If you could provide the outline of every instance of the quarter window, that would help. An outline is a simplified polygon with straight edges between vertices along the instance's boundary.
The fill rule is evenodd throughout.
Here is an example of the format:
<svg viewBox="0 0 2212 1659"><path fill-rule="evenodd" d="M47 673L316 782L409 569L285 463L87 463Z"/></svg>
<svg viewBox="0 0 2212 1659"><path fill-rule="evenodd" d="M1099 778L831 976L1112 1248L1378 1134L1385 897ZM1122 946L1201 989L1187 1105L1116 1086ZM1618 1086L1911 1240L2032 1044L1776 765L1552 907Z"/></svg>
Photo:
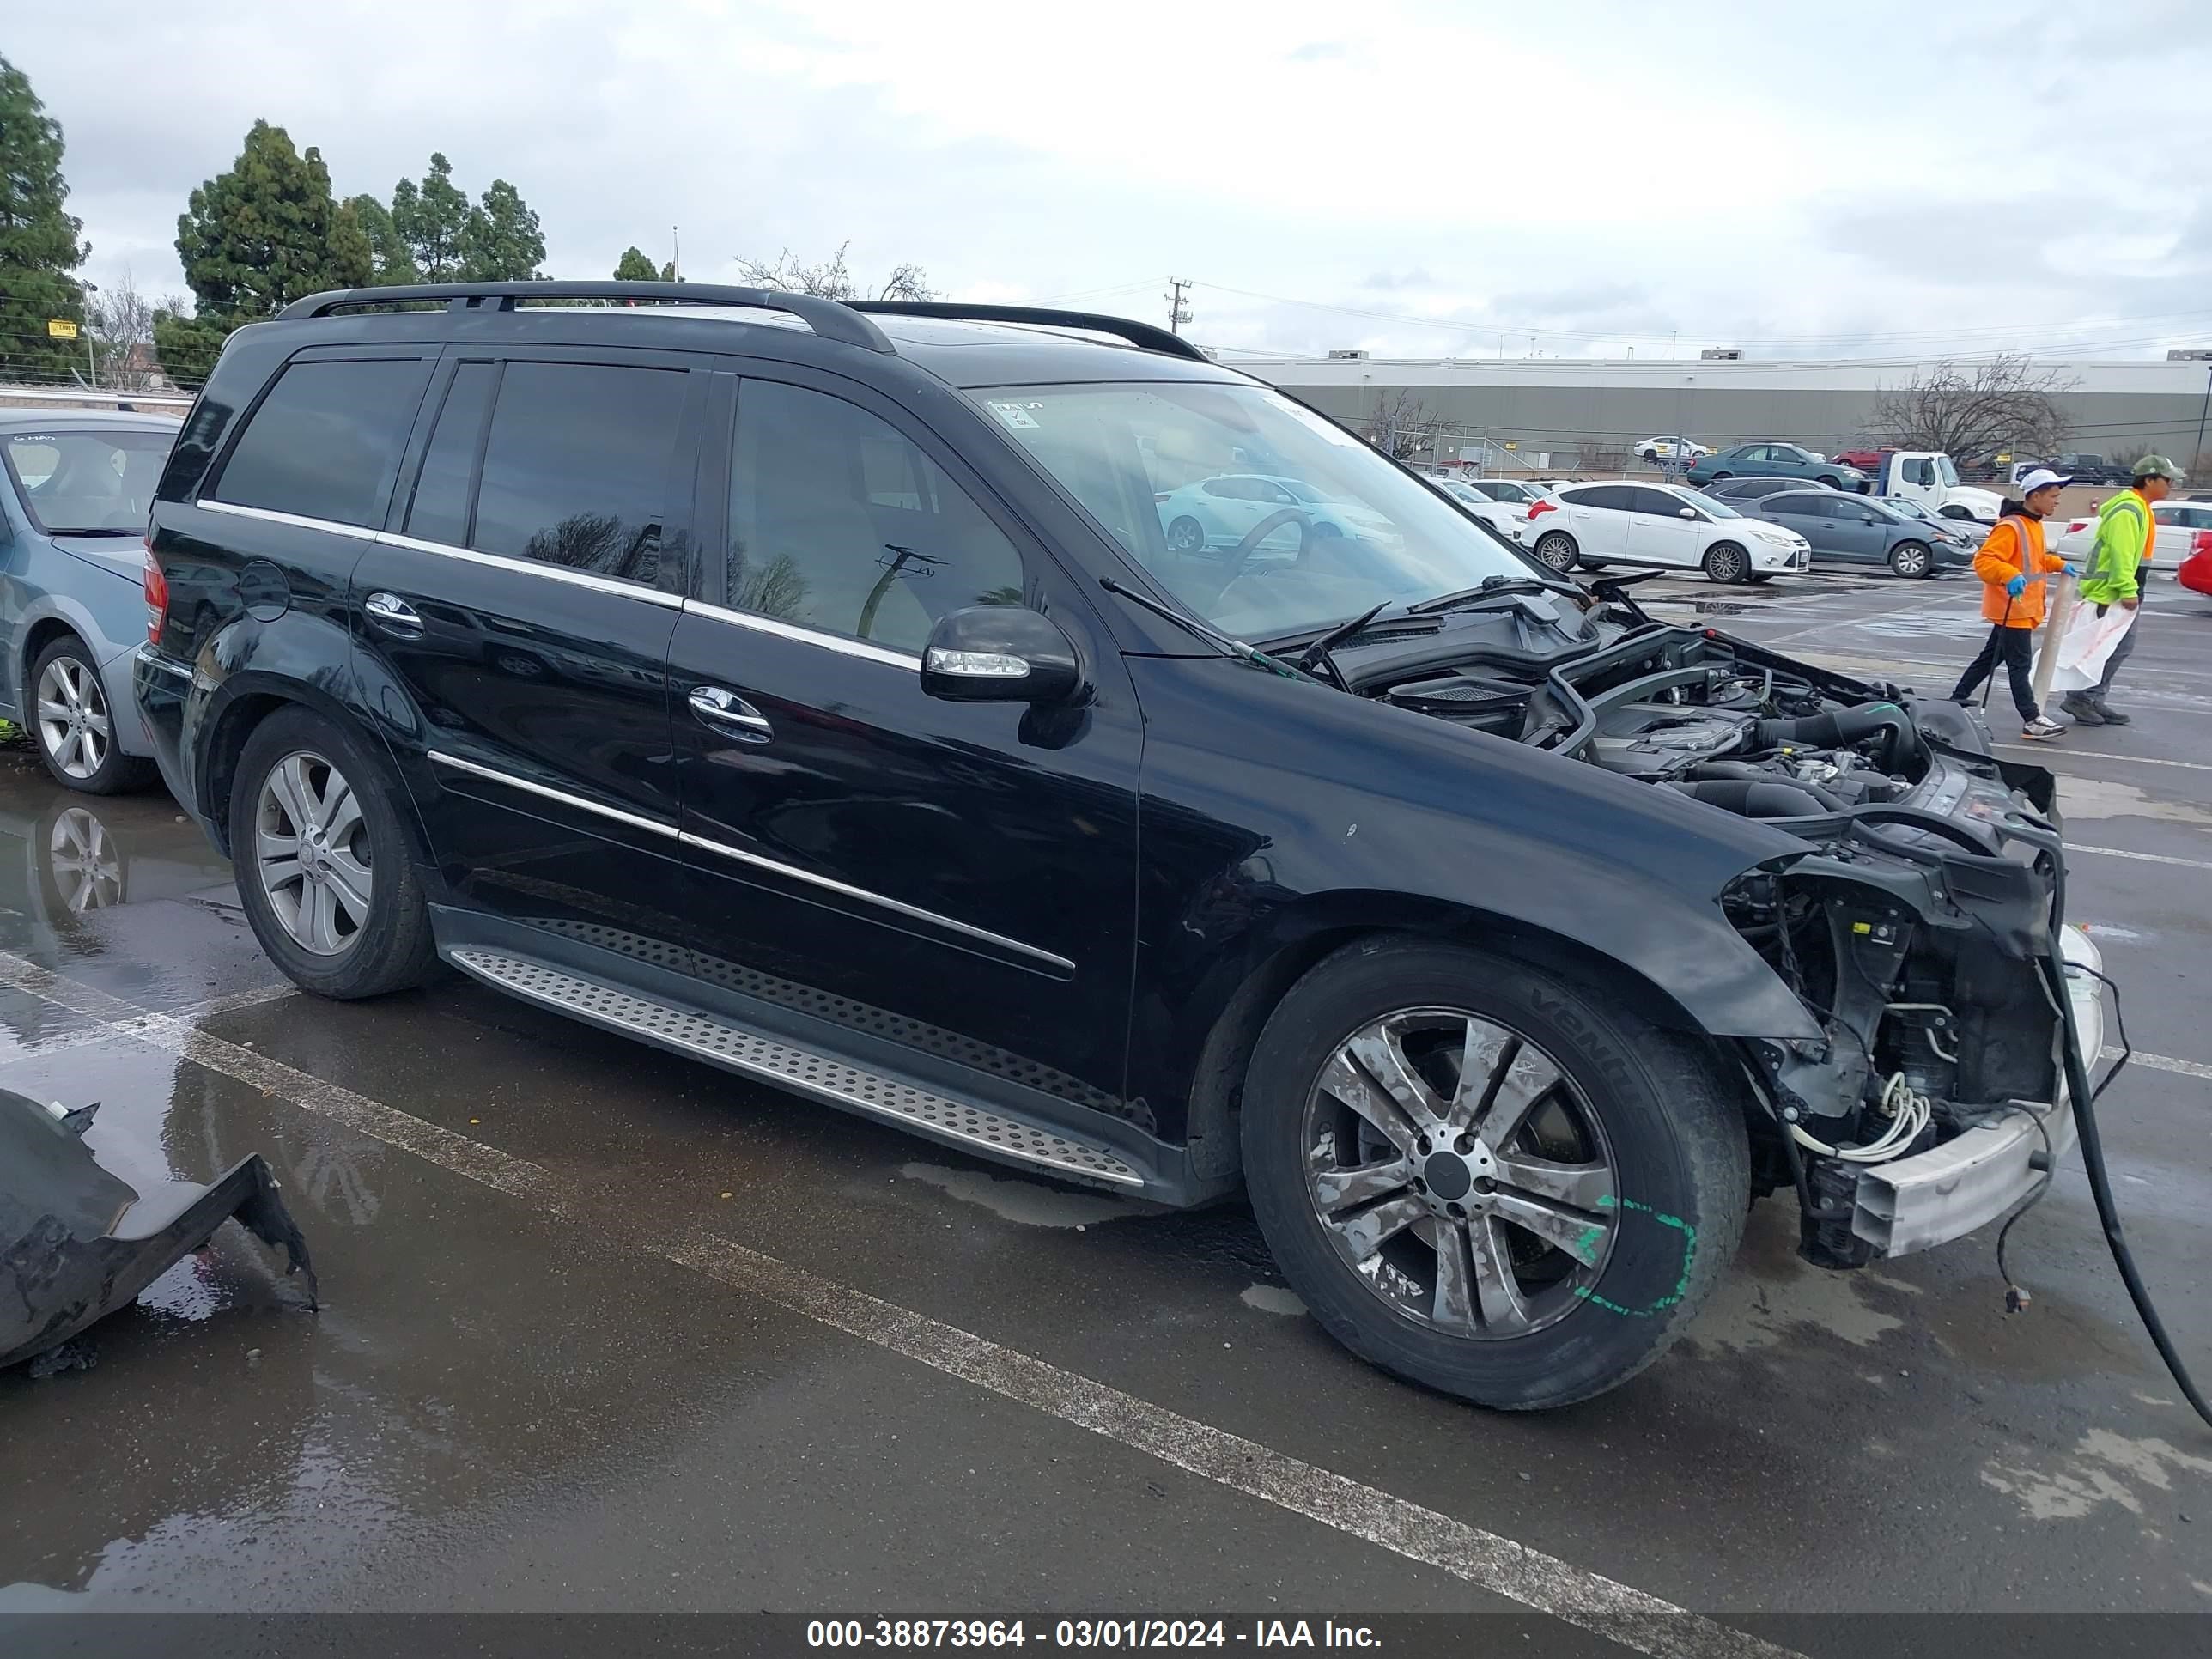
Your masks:
<svg viewBox="0 0 2212 1659"><path fill-rule="evenodd" d="M731 488L726 602L738 609L918 654L937 618L965 606L1023 602L1023 568L1017 550L968 495L914 443L882 418L842 398L779 382L749 380L740 392Z"/></svg>
<svg viewBox="0 0 2212 1659"><path fill-rule="evenodd" d="M684 371L591 364L513 362L505 365L495 396L468 545L478 550L652 585L658 580L663 526L687 379Z"/></svg>
<svg viewBox="0 0 2212 1659"><path fill-rule="evenodd" d="M424 358L297 361L287 367L241 432L210 495L214 500L368 527L381 526L399 459L431 368Z"/></svg>

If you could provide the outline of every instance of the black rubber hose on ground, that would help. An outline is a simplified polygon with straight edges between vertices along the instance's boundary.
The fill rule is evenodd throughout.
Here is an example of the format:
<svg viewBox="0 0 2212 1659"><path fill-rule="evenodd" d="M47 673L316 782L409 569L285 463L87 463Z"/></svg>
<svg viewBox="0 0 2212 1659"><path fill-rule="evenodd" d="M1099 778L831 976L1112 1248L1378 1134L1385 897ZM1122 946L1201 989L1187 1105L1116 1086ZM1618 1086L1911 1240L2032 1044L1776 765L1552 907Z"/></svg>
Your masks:
<svg viewBox="0 0 2212 1659"><path fill-rule="evenodd" d="M2201 1419L2212 1426L2212 1409L2195 1383L2156 1311L2126 1242L2108 1176L2094 1112L2096 1091L2091 1088L2066 981L2066 963L2055 937L2044 965L2051 979L2053 996L2064 1025L2067 1085L2075 1100L2075 1112L2084 1165L2094 1204L2112 1259L2136 1309L2174 1382ZM2089 970L2118 997L2118 990L2102 974Z"/></svg>

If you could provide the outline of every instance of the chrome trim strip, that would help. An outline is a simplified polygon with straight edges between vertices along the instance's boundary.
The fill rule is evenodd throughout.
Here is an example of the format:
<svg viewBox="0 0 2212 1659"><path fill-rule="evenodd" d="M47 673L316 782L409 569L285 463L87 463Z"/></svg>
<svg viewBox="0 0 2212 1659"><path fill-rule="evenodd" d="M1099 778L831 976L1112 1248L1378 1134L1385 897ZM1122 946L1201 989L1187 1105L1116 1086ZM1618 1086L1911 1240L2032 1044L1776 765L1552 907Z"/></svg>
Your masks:
<svg viewBox="0 0 2212 1659"><path fill-rule="evenodd" d="M372 538L378 544L443 556L488 567L539 576L668 608L678 608L684 602L678 595L633 582L536 561L493 554L386 532L376 532Z"/></svg>
<svg viewBox="0 0 2212 1659"><path fill-rule="evenodd" d="M149 644L137 647L134 659L139 664L158 669L191 683L195 679L194 671L190 665L172 661L161 656Z"/></svg>
<svg viewBox="0 0 2212 1659"><path fill-rule="evenodd" d="M972 938L1047 963L1066 976L1073 977L1077 965L1068 959L1002 935L865 890L685 831L678 836L683 844L787 877L918 921Z"/></svg>
<svg viewBox="0 0 2212 1659"><path fill-rule="evenodd" d="M443 751L428 751L428 758L434 763L447 766L500 784L669 838L678 839L679 832L675 825L636 815L489 768Z"/></svg>
<svg viewBox="0 0 2212 1659"><path fill-rule="evenodd" d="M203 497L196 504L204 510L300 528L325 532L362 540L376 540L379 533L373 529L350 524L250 506L234 504Z"/></svg>
<svg viewBox="0 0 2212 1659"><path fill-rule="evenodd" d="M921 667L921 658L854 639L694 599L683 601L684 611L867 660L919 673Z"/></svg>

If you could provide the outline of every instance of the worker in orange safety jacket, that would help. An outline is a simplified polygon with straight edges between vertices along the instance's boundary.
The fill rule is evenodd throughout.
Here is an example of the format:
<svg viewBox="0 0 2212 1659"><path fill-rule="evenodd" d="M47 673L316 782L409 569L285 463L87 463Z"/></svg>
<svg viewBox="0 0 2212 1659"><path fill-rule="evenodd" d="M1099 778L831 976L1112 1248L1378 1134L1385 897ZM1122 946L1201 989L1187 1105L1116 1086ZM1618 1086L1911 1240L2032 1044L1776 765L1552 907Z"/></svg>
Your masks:
<svg viewBox="0 0 2212 1659"><path fill-rule="evenodd" d="M2033 639L2045 614L2045 577L2059 570L2073 574L2073 566L2045 550L2044 520L2057 508L2061 490L2071 479L2040 467L2021 479L2022 501L2008 503L1975 558L1973 568L1984 585L1981 614L1994 624L1985 644L1954 687L1951 700L1965 705L2002 660L2008 672L2013 699L2023 721L2023 737L2033 741L2058 736L2067 728L2043 714L2033 688Z"/></svg>

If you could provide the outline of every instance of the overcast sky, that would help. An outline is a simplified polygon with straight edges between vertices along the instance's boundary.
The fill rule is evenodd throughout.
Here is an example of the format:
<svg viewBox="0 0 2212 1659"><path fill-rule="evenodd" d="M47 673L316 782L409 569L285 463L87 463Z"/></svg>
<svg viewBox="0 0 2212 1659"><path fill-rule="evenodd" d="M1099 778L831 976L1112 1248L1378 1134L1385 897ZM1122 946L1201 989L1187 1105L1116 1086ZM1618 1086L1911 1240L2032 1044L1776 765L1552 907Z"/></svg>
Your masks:
<svg viewBox="0 0 2212 1659"><path fill-rule="evenodd" d="M824 254L848 237L862 276L911 259L954 297L1079 305L1163 321L1168 276L1192 279L1193 336L1221 347L1306 351L1362 345L1381 355L1648 355L1736 343L1759 356L1891 356L2035 345L2054 355L2160 356L2168 344L2212 343L2212 6L2203 0L1794 4L1334 0L783 4L763 0L264 5L79 0L15 14L2 44L65 128L71 210L84 221L93 281L180 290L174 222L192 187L231 163L257 116L321 149L340 194L389 191L441 149L471 193L504 176L542 216L550 276L605 276L630 242L664 259L678 224L687 277L729 281L736 255Z"/></svg>

